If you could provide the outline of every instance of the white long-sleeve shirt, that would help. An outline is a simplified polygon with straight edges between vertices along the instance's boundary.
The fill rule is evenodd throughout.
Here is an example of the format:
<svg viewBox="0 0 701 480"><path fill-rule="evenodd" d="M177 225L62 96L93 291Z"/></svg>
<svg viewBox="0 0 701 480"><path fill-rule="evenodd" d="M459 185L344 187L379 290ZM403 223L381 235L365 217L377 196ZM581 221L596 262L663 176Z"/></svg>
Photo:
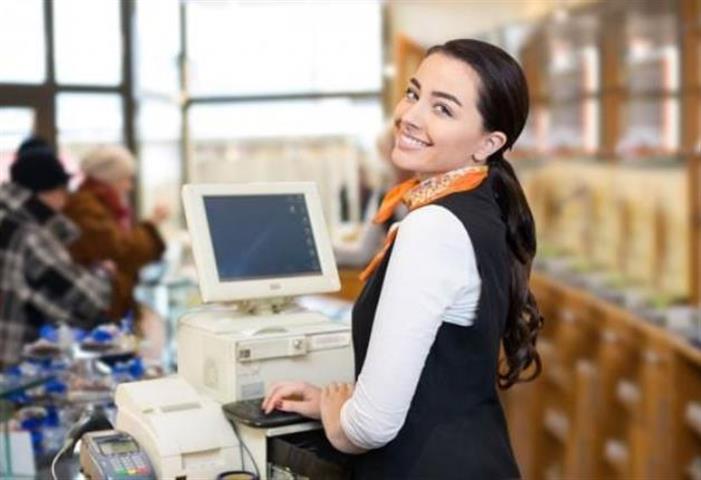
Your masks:
<svg viewBox="0 0 701 480"><path fill-rule="evenodd" d="M438 330L444 321L469 328L475 320L481 285L473 247L465 227L448 209L437 205L429 205L413 211L401 222L387 269L375 316L366 357L352 396L343 406L341 412L341 426L350 441L361 448L374 449L385 445L395 437L403 425L427 357Z"/></svg>

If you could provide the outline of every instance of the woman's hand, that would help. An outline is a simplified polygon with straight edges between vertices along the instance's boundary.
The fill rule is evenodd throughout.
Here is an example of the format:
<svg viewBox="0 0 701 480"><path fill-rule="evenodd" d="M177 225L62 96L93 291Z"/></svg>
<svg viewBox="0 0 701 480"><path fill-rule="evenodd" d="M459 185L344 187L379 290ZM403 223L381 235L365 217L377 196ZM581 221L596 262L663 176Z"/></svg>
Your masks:
<svg viewBox="0 0 701 480"><path fill-rule="evenodd" d="M267 415L274 409L289 412L294 412L313 419L320 419L320 405L321 389L305 382L280 382L273 385L270 391L263 401L261 407Z"/></svg>
<svg viewBox="0 0 701 480"><path fill-rule="evenodd" d="M153 210L149 219L154 225L159 225L169 218L171 213L169 207L163 203L159 203L154 206Z"/></svg>
<svg viewBox="0 0 701 480"><path fill-rule="evenodd" d="M337 449L343 452L353 454L363 453L365 451L353 444L346 436L342 428L340 418L341 410L346 401L352 396L354 388L353 384L341 383L332 383L324 388L321 392L320 408L321 412L321 418L327 437L332 445Z"/></svg>
<svg viewBox="0 0 701 480"><path fill-rule="evenodd" d="M112 259L106 259L101 261L96 264L96 268L104 273L107 277L111 278L114 277L117 272L117 265Z"/></svg>

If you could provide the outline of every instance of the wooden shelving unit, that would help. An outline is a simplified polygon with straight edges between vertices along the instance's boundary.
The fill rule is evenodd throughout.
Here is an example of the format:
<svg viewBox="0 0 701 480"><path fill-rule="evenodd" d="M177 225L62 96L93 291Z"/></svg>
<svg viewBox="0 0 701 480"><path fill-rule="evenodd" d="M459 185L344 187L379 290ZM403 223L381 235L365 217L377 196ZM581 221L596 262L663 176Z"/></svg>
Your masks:
<svg viewBox="0 0 701 480"><path fill-rule="evenodd" d="M681 34L680 38L682 47L681 80L682 95L684 100L682 104L682 136L681 143L687 169L689 192L691 238L689 246L691 270L690 276L691 290L691 301L696 304L701 304L701 56L701 0L680 0Z"/></svg>
<svg viewBox="0 0 701 480"><path fill-rule="evenodd" d="M637 317L629 311L543 274L533 274L532 287L544 311L556 310L559 314L548 317L550 328L545 332L539 347L545 364L543 376L536 385L517 386L503 394L510 425L518 425L518 429L512 428L512 437L524 478L693 478L689 472L698 470L701 447L701 351L677 335ZM572 386L563 390L558 381L552 382L553 371L559 372L554 378L566 377ZM523 417L529 416L530 428L525 427Z"/></svg>
<svg viewBox="0 0 701 480"><path fill-rule="evenodd" d="M525 43L520 56L529 80L533 104L551 113L545 137L554 143L542 154L536 167L519 168L538 225L540 245L549 253L574 256L581 269L605 271L611 282L634 287L654 303L667 305L683 301L698 305L701 300L701 75L700 64L701 42L700 0L681 0L677 2L619 2L608 0L573 11L564 19L550 19ZM596 143L584 141L596 137Z"/></svg>

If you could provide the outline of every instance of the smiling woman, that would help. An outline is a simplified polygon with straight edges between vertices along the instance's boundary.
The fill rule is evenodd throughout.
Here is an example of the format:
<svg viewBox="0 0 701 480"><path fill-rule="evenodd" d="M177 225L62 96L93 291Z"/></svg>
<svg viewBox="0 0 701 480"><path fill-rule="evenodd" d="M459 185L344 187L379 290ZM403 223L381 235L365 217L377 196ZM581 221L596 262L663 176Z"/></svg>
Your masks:
<svg viewBox="0 0 701 480"><path fill-rule="evenodd" d="M535 377L542 367L534 345L543 320L527 285L536 245L533 218L514 171L503 156L523 130L528 112L528 93L524 75L517 63L501 49L476 40L456 40L429 50L394 112L395 138L391 159L400 168L414 171L417 176L391 189L377 212L378 221L400 201L411 211L397 228L390 231L385 247L363 273L367 282L353 309L353 337L357 381L354 386L333 384L324 388L288 382L273 387L262 408L295 411L322 420L328 438L337 449L356 455L353 474L358 478L500 478L519 478L519 470L514 459L496 385L507 388L518 381ZM505 352L504 364L499 368L500 344Z"/></svg>

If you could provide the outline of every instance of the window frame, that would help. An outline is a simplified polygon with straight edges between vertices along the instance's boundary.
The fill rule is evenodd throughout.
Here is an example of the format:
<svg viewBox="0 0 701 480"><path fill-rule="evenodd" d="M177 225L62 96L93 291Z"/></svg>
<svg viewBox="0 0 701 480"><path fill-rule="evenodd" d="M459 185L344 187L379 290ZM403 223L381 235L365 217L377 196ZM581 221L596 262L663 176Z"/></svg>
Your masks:
<svg viewBox="0 0 701 480"><path fill-rule="evenodd" d="M120 27L123 57L120 82L114 86L108 86L85 84L57 84L55 73L54 16L53 0L44 0L43 5L45 36L45 62L46 78L41 84L29 84L0 82L0 103L4 106L26 106L34 108L36 113L35 133L42 136L53 146L57 146L57 121L56 100L59 93L111 93L119 95L122 103L123 125L122 137L127 147L134 151L136 147L134 117L135 109L133 72L133 24L134 6L131 1L120 1Z"/></svg>

